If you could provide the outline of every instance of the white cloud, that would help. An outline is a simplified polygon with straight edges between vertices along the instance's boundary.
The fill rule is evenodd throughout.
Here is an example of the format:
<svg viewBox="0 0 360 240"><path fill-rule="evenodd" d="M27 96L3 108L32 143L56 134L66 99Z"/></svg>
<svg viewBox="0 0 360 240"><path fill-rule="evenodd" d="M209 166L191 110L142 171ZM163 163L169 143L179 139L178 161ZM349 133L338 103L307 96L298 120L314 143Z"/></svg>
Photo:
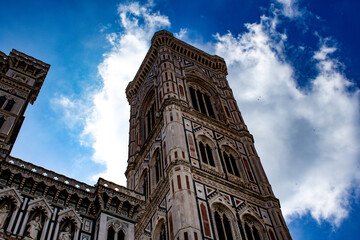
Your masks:
<svg viewBox="0 0 360 240"><path fill-rule="evenodd" d="M351 84L344 75L339 72L337 60L330 57L337 48L326 46L325 42L313 57L317 62L318 75L311 82L311 87L306 91L299 88L294 77L293 66L285 62L283 47L286 36L274 36L275 32L268 28L273 28L273 19L263 18L259 24L247 24L248 31L236 37L230 33L223 35L217 34L216 54L224 57L228 65L229 74L228 79L250 131L254 136L256 146L276 194L280 198L284 214L289 219L310 212L313 217L318 220L324 219L337 225L347 216L351 188L359 186L360 174L358 170L359 158L359 91L351 92L347 89Z"/></svg>
<svg viewBox="0 0 360 240"><path fill-rule="evenodd" d="M182 40L183 38L187 36L188 31L187 28L181 28L179 33L174 33L174 36L177 38Z"/></svg>
<svg viewBox="0 0 360 240"><path fill-rule="evenodd" d="M127 166L128 149L127 148L129 127L128 123L129 119L129 105L126 98L125 91L127 85L134 77L145 55L149 48L151 38L155 31L170 25L169 19L158 12L152 11L152 1L142 6L137 2L126 4L120 4L118 7L118 12L122 29L121 33L110 33L106 37L111 46L111 50L104 54L104 60L98 67L101 83L100 89L88 93L83 100L61 97L58 103L63 107L66 119L70 127L80 121L84 122L81 142L89 142L94 151L93 160L98 163L106 165L106 171L91 177L94 181L100 176L112 181L125 185L126 181L124 174ZM84 106L80 108L73 106ZM77 104L73 104L74 100Z"/></svg>
<svg viewBox="0 0 360 240"><path fill-rule="evenodd" d="M127 85L134 77L149 47L150 40L154 32L160 28L165 27L170 25L169 19L158 12L152 12L152 2L141 6L137 1L129 4L121 4L117 7L123 29L122 33L116 33L109 34L107 38L112 46L112 50L104 55L104 60L99 66L99 73L101 77L103 86L93 97L92 113L87 118L84 132L85 136L89 136L93 139L94 159L97 162L106 164L106 172L101 173L94 177L102 176L109 180L115 181L121 184L125 184L126 180L124 174L127 164L128 151L127 147L128 137L129 105L126 98L125 91Z"/></svg>
<svg viewBox="0 0 360 240"><path fill-rule="evenodd" d="M290 18L294 18L299 17L302 15L302 12L299 10L297 0L276 0L276 2L280 3L281 7L282 5L281 13L285 16Z"/></svg>

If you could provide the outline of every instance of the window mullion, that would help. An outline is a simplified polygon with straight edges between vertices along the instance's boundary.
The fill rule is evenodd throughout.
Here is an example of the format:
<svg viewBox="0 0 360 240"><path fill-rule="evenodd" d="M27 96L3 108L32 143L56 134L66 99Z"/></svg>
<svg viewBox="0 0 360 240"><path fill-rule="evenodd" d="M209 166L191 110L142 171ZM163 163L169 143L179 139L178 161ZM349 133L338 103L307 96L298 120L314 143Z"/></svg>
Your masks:
<svg viewBox="0 0 360 240"><path fill-rule="evenodd" d="M205 114L208 116L210 116L208 109L207 110L206 98L204 93L201 94L202 100L204 103Z"/></svg>
<svg viewBox="0 0 360 240"><path fill-rule="evenodd" d="M229 240L227 238L226 229L225 228L223 216L221 216L221 222L224 234L225 240Z"/></svg>

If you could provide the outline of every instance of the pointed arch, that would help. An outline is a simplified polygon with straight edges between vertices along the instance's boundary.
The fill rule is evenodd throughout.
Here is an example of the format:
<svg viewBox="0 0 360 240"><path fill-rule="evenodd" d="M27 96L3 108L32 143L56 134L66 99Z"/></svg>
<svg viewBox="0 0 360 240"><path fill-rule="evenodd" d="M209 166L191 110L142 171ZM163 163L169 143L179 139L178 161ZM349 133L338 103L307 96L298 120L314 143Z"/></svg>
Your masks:
<svg viewBox="0 0 360 240"><path fill-rule="evenodd" d="M223 114L221 110L220 103L217 90L213 85L213 80L203 73L203 70L197 69L190 72L186 72L186 83L188 91L188 98L190 101L192 108L195 110L213 118L218 119L220 116L220 121L223 117L222 116Z"/></svg>
<svg viewBox="0 0 360 240"><path fill-rule="evenodd" d="M241 239L239 229L236 223L237 222L236 217L232 211L227 206L222 203L218 202L214 202L211 206L211 209L214 226L214 230L216 237L216 239L226 240Z"/></svg>
<svg viewBox="0 0 360 240"><path fill-rule="evenodd" d="M241 179L241 181L244 181L244 176L246 176L245 170L242 164L241 158L241 154L235 149L234 150L233 146L225 142L224 144L220 145L220 150L224 164L224 165L227 175L235 180L237 179Z"/></svg>
<svg viewBox="0 0 360 240"><path fill-rule="evenodd" d="M198 154L202 164L202 167L211 170L218 175L223 173L218 152L216 143L211 139L207 135L199 133L200 134L196 134L197 145L199 154Z"/></svg>
<svg viewBox="0 0 360 240"><path fill-rule="evenodd" d="M162 217L162 219L158 221L155 228L154 229L152 239L155 240L167 240L167 235L166 222Z"/></svg>
<svg viewBox="0 0 360 240"><path fill-rule="evenodd" d="M157 104L155 90L153 86L149 87L151 88L146 89L146 92L142 94L144 94L143 100L139 100L143 104L138 108L138 112L140 121L141 143L143 144L145 141L149 136L153 129L155 125L156 120L156 116Z"/></svg>
<svg viewBox="0 0 360 240"><path fill-rule="evenodd" d="M245 234L248 240L260 240L267 239L266 231L264 225L260 219L253 214L247 212L241 216L241 223L242 225L245 230Z"/></svg>
<svg viewBox="0 0 360 240"><path fill-rule="evenodd" d="M115 231L114 227L110 225L107 230L107 238L105 239L110 240L115 240Z"/></svg>
<svg viewBox="0 0 360 240"><path fill-rule="evenodd" d="M68 209L64 209L59 212L56 226L54 235L55 237L68 236L74 239L78 239L82 222L82 221L79 215L75 210L71 208L66 208Z"/></svg>

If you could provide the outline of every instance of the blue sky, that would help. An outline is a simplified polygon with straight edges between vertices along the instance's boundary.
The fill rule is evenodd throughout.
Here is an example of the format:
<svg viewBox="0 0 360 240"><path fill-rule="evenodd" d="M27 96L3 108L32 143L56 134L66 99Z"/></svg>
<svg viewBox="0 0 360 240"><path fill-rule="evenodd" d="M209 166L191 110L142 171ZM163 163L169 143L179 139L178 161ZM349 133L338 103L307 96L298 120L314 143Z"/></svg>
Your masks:
<svg viewBox="0 0 360 240"><path fill-rule="evenodd" d="M360 7L360 2L347 0L308 1L283 0L264 1L260 0L186 1L122 1L24 1L1 1L0 20L0 50L7 54L14 48L50 64L51 68L35 105L28 108L25 121L13 150L12 155L85 182L93 184L99 176L126 185L124 173L126 166L127 154L129 109L124 92L126 85L134 76L149 46L151 37L156 30L167 29L181 39L207 52L224 57L227 62L229 72L228 79L250 132L254 135L256 147L277 197L279 198L291 232L294 239L354 239L360 234L359 169L359 132L360 24L357 18Z"/></svg>

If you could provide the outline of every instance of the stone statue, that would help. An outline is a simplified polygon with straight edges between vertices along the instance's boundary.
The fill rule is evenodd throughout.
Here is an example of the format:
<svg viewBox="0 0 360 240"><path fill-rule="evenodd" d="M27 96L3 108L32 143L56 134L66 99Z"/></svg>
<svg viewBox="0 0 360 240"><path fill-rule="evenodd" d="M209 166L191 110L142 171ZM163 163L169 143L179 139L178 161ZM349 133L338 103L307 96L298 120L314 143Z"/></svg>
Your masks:
<svg viewBox="0 0 360 240"><path fill-rule="evenodd" d="M71 240L71 235L69 227L67 226L65 229L65 231L61 232L59 238L59 240Z"/></svg>
<svg viewBox="0 0 360 240"><path fill-rule="evenodd" d="M27 230L28 235L26 235L32 239L37 239L38 233L40 230L41 229L40 220L39 216L36 216L35 219L30 221L28 225L29 225L28 232Z"/></svg>
<svg viewBox="0 0 360 240"><path fill-rule="evenodd" d="M2 229L10 211L9 205L8 204L4 204L4 205L0 210L0 229Z"/></svg>

